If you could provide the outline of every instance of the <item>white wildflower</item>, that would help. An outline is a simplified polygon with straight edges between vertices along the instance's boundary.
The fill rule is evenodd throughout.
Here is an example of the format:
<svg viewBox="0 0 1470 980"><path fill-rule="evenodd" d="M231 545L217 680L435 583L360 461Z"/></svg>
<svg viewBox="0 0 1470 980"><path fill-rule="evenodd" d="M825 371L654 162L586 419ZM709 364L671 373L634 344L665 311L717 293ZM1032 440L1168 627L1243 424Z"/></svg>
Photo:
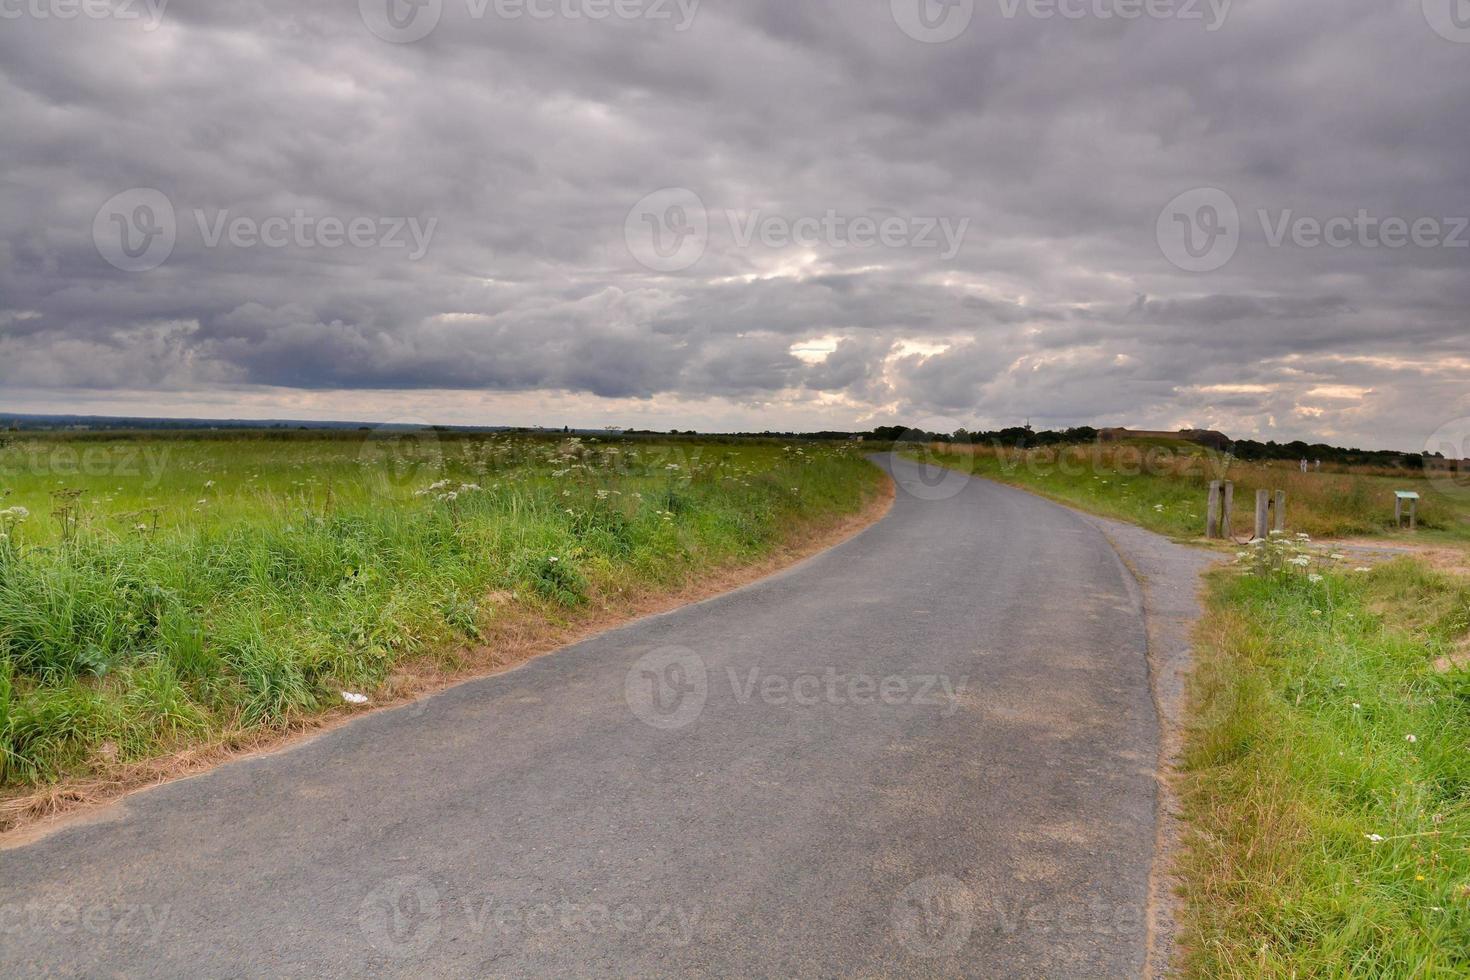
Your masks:
<svg viewBox="0 0 1470 980"><path fill-rule="evenodd" d="M1308 576L1308 581L1314 583L1319 583L1323 580L1323 576L1319 574L1313 573Z"/></svg>
<svg viewBox="0 0 1470 980"><path fill-rule="evenodd" d="M1374 833L1370 833L1363 836L1372 843L1379 843L1385 840L1384 836Z"/></svg>

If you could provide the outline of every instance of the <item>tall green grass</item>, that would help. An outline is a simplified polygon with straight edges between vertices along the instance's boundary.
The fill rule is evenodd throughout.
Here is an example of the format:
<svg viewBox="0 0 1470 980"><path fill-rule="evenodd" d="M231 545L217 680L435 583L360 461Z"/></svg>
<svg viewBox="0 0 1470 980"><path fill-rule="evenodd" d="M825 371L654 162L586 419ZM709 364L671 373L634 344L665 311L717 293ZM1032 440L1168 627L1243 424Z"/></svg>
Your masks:
<svg viewBox="0 0 1470 980"><path fill-rule="evenodd" d="M1254 574L1219 572L1214 579L1194 681L1194 720L1184 760L1186 812L1191 828L1185 871L1188 972L1200 977L1470 977L1470 672L1437 673L1432 662L1463 642L1470 623L1470 585L1405 558L1367 573L1323 568L1259 567Z"/></svg>
<svg viewBox="0 0 1470 980"><path fill-rule="evenodd" d="M0 508L11 512L0 547L0 785L22 788L153 755L226 731L277 726L341 703L341 692L370 692L407 658L448 653L473 643L513 607L572 611L600 594L675 586L708 569L755 561L807 526L859 508L880 474L845 445L720 444L397 436L386 439L168 439L140 444L159 451L160 466L125 466L124 442L47 440L0 450ZM99 449L90 472L80 464L79 448Z"/></svg>

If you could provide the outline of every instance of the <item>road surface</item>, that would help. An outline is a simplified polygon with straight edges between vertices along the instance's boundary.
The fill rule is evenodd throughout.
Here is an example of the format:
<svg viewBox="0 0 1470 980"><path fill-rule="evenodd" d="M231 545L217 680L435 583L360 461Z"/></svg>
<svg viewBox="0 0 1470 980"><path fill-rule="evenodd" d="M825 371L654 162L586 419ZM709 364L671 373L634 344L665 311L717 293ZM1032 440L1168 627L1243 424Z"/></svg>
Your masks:
<svg viewBox="0 0 1470 980"><path fill-rule="evenodd" d="M1138 586L1097 525L1067 509L986 481L945 478L884 456L901 489L888 517L842 545L748 588L606 633L501 675L462 685L415 705L372 715L299 746L135 795L96 819L0 854L0 975L229 976L845 976L1106 977L1139 975L1145 964L1159 738Z"/></svg>

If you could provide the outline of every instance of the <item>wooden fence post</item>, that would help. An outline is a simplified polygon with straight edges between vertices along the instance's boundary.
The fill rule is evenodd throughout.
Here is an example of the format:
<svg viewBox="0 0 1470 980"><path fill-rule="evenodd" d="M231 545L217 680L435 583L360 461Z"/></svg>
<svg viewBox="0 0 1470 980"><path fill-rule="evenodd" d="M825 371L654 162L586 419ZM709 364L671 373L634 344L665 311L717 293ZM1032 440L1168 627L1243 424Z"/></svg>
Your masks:
<svg viewBox="0 0 1470 980"><path fill-rule="evenodd" d="M1233 512L1233 482L1225 481L1223 490L1222 515L1220 527L1221 531L1221 537L1231 538L1233 534L1232 516Z"/></svg>
<svg viewBox="0 0 1470 980"><path fill-rule="evenodd" d="M1286 492L1283 490L1277 490L1275 494L1275 530L1285 532Z"/></svg>
<svg viewBox="0 0 1470 980"><path fill-rule="evenodd" d="M1221 481L1210 481L1208 492L1206 534L1207 539L1219 537L1218 530L1222 490Z"/></svg>
<svg viewBox="0 0 1470 980"><path fill-rule="evenodd" d="M1270 491L1265 489L1259 489L1256 494L1255 526L1254 538L1263 539L1268 537L1269 523Z"/></svg>

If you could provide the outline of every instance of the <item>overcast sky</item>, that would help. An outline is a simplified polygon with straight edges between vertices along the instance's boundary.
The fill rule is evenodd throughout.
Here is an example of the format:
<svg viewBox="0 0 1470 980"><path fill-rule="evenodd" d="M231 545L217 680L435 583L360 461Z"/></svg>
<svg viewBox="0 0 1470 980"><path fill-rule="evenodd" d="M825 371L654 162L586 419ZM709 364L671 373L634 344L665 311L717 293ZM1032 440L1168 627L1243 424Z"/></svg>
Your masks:
<svg viewBox="0 0 1470 980"><path fill-rule="evenodd" d="M1416 449L1445 422L1470 415L1470 0L704 0L173 0L0 0L0 410L722 429L856 427L933 417L968 426L1118 424Z"/></svg>

